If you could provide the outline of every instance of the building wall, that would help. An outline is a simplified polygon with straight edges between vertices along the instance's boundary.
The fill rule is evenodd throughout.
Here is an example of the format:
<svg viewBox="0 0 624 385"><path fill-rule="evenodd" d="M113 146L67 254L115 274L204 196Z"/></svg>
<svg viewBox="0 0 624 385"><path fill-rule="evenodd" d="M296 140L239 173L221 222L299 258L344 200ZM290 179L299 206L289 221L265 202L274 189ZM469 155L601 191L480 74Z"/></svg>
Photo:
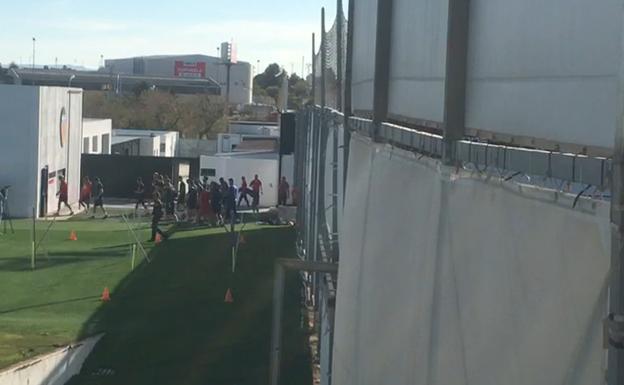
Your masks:
<svg viewBox="0 0 624 385"><path fill-rule="evenodd" d="M39 122L38 174L47 165L49 172L47 195L47 214L56 212L58 200L56 194L59 188L58 175L64 172L69 189L68 193L69 203L73 205L78 203L80 186L80 162L82 142L82 90L59 87L40 87ZM61 134L61 116L64 108L68 122L66 134ZM37 192L41 187L41 181L37 177ZM38 205L40 199L38 195Z"/></svg>
<svg viewBox="0 0 624 385"><path fill-rule="evenodd" d="M275 206L277 203L278 159L267 159L247 158L241 159L232 157L214 156L200 156L200 177L205 170L213 169L215 175L209 177L209 181L217 181L221 177L226 179L233 178L236 185L240 187L242 175L246 177L249 184L256 173L263 184L263 194L260 198L260 206Z"/></svg>
<svg viewBox="0 0 624 385"><path fill-rule="evenodd" d="M11 216L20 217L29 217L32 213L32 206L36 205L38 172L37 167L38 126L39 112L39 93L37 87L26 86L0 85L0 187L11 185L9 192L9 208Z"/></svg>
<svg viewBox="0 0 624 385"><path fill-rule="evenodd" d="M211 77L222 86L223 95L225 95L225 88L227 76L226 67L221 63L219 58L203 55L178 55L174 56L139 57L135 58L144 63L143 74L156 76L171 77L175 77L175 61L181 61L194 63L201 62L206 63L206 77ZM252 76L251 65L246 62L239 62L231 66L230 102L234 104L247 104L252 102ZM135 74L134 58L126 58L122 59L116 59L106 60L105 67L114 73Z"/></svg>
<svg viewBox="0 0 624 385"><path fill-rule="evenodd" d="M85 118L83 121L83 130L82 134L83 138L83 143L89 145L86 147L82 145L82 153L93 154L111 154L112 123L112 119L91 119ZM97 136L97 150L93 150L93 138Z"/></svg>

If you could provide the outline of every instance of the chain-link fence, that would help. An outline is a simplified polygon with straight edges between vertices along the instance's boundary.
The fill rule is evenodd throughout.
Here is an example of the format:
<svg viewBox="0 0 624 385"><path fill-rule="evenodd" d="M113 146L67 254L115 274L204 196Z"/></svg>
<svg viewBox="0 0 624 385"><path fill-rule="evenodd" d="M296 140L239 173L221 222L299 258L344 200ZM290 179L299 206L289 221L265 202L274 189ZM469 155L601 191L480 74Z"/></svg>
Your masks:
<svg viewBox="0 0 624 385"><path fill-rule="evenodd" d="M329 30L325 32L324 13L323 18L319 51L314 56L313 60L314 98L315 104L322 105L342 111L343 105L344 76L346 69L347 37L347 30L348 24L343 11L342 2L338 0L337 13L333 23Z"/></svg>

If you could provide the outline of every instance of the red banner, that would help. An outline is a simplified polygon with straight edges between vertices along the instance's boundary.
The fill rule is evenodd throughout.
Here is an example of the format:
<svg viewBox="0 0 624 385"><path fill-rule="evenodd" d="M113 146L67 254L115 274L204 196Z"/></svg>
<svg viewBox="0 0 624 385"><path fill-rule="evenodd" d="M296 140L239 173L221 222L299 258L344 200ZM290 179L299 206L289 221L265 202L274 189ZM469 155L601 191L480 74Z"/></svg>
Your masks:
<svg viewBox="0 0 624 385"><path fill-rule="evenodd" d="M206 77L206 62L193 62L175 61L174 73L176 77L202 78Z"/></svg>

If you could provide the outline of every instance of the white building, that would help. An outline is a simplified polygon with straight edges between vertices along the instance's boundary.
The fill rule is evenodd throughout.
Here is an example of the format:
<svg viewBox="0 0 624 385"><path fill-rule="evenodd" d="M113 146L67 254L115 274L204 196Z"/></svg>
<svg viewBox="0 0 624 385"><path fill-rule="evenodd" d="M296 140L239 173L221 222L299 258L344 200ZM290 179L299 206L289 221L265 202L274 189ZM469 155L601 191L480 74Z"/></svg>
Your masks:
<svg viewBox="0 0 624 385"><path fill-rule="evenodd" d="M221 87L222 94L225 95L227 81L227 70L221 58L198 54L189 55L161 55L125 58L105 60L105 72L124 74L190 78L210 78L215 80ZM230 103L238 105L250 104L252 100L252 72L250 63L239 61L231 66L230 79Z"/></svg>
<svg viewBox="0 0 624 385"><path fill-rule="evenodd" d="M14 217L30 217L34 208L37 216L44 216L55 212L57 207L58 175L64 175L69 185L69 203L73 205L78 203L80 184L80 162L82 139L82 90L71 88L6 85L0 85L0 186L11 185L8 206L10 215Z"/></svg>
<svg viewBox="0 0 624 385"><path fill-rule="evenodd" d="M112 119L97 119L83 118L82 135L82 153L89 154L111 154L112 123Z"/></svg>
<svg viewBox="0 0 624 385"><path fill-rule="evenodd" d="M227 179L232 177L236 186L240 187L242 175L246 178L249 184L257 173L262 183L263 193L260 197L260 206L277 206L279 161L277 152L254 152L222 154L212 156L200 156L200 176L202 180L205 175L211 181L217 181L221 177ZM251 204L251 196L249 200Z"/></svg>
<svg viewBox="0 0 624 385"><path fill-rule="evenodd" d="M173 157L177 156L177 151L179 135L180 134L176 131L130 129L114 129L112 140L112 153L123 155L145 156L168 157Z"/></svg>

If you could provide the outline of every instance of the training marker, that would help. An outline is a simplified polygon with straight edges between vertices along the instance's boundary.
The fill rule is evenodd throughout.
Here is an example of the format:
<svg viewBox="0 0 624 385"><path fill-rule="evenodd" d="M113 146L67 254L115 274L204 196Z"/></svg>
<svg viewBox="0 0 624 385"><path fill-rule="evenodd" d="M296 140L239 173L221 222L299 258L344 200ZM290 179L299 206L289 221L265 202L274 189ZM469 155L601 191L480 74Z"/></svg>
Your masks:
<svg viewBox="0 0 624 385"><path fill-rule="evenodd" d="M160 233L157 233L155 237L155 244L157 244L161 243L162 239L162 235L161 237Z"/></svg>
<svg viewBox="0 0 624 385"><path fill-rule="evenodd" d="M227 303L232 303L234 302L232 293L230 288L228 288L226 292L224 302Z"/></svg>
<svg viewBox="0 0 624 385"><path fill-rule="evenodd" d="M102 293L101 297L101 301L106 302L110 301L111 300L110 296L110 292L108 287L105 287Z"/></svg>
<svg viewBox="0 0 624 385"><path fill-rule="evenodd" d="M73 241L77 241L78 240L76 232L73 229L70 233L69 240Z"/></svg>
<svg viewBox="0 0 624 385"><path fill-rule="evenodd" d="M132 245L132 255L131 266L131 270L133 270L135 265L135 261L136 253L137 246L136 243Z"/></svg>

